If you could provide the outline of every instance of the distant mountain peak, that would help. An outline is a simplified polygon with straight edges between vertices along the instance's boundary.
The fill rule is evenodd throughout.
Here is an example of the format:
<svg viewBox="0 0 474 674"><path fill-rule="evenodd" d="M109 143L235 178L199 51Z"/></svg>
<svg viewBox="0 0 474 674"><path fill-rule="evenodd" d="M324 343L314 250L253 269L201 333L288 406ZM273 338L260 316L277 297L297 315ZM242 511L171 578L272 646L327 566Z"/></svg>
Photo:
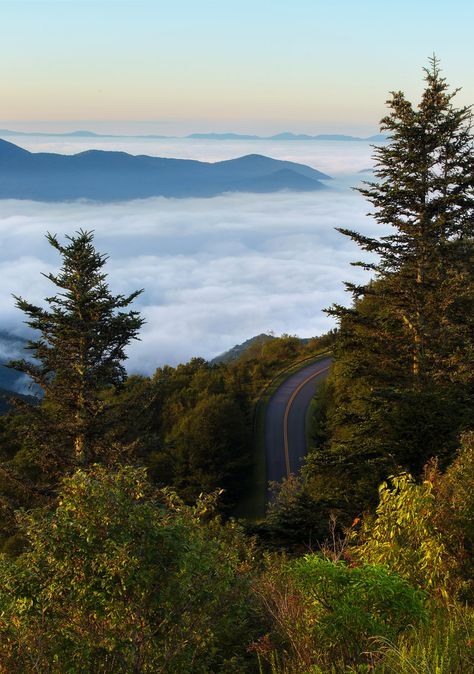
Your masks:
<svg viewBox="0 0 474 674"><path fill-rule="evenodd" d="M263 345L267 342L276 339L273 335L263 333L248 339L242 343L236 345L227 351L217 356L209 362L214 365L232 362L238 360L248 352L253 347L259 345Z"/></svg>
<svg viewBox="0 0 474 674"><path fill-rule="evenodd" d="M0 139L0 156L15 155L30 155L31 153L27 150L1 138Z"/></svg>
<svg viewBox="0 0 474 674"><path fill-rule="evenodd" d="M314 135L303 133L297 133L286 131L268 136L230 132L220 132L192 133L185 136L170 136L158 134L128 134L98 133L86 130L78 130L66 132L36 132L14 131L0 128L0 136L15 136L20 137L29 136L62 138L66 137L87 138L120 138L153 139L164 139L181 138L193 140L232 141L256 141L260 140L291 141L350 141L383 142L387 140L387 135L377 134L366 137L362 137L345 134L318 134Z"/></svg>
<svg viewBox="0 0 474 674"><path fill-rule="evenodd" d="M75 137L91 137L95 138L100 137L100 134L93 132L85 130L79 130L71 132L68 135Z"/></svg>

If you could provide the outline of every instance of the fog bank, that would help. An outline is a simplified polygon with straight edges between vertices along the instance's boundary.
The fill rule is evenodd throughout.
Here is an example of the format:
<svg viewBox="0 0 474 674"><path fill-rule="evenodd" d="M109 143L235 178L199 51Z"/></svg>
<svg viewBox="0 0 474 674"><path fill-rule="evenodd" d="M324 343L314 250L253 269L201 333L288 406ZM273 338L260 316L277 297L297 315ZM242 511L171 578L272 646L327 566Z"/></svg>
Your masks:
<svg viewBox="0 0 474 674"><path fill-rule="evenodd" d="M114 293L126 293L140 287L146 290L136 303L146 320L140 340L130 347L128 367L132 371L151 373L159 364L183 362L196 355L210 358L255 334L270 331L310 336L320 334L333 326L333 322L321 310L335 302L347 303L349 299L343 288L343 280L360 280L364 275L363 270L349 266L359 255L356 247L333 229L339 226L375 233L377 227L365 214L368 206L357 193L337 185L329 192L302 194L281 193L269 195L232 194L210 199L171 199L157 198L118 204L99 205L86 203L46 204L24 201L0 201L1 273L0 311L3 328L20 336L27 333L21 313L15 308L11 292L38 303L52 292L52 286L40 273L56 269L59 262L57 255L44 239L46 230L62 236L82 228L94 230L96 247L110 257L107 266L110 287Z"/></svg>

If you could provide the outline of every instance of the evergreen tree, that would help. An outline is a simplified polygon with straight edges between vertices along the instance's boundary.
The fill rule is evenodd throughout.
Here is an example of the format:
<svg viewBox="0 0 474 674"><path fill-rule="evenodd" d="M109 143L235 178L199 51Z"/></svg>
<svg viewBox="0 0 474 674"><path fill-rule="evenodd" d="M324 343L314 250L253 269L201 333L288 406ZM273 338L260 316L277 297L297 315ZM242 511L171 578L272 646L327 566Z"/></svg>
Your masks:
<svg viewBox="0 0 474 674"><path fill-rule="evenodd" d="M28 375L45 392L42 404L32 413L36 420L36 440L42 445L41 436L46 437L49 446L64 453L58 462L83 465L100 457L100 439L105 434L107 402L104 392L121 386L126 376L123 362L126 357L125 348L132 339L136 339L143 320L136 311L122 311L143 291L139 290L129 295L112 295L106 282L106 275L103 270L107 257L96 251L93 245L93 233L80 230L75 236L67 236L67 245L62 245L54 235L48 234L46 239L61 255L62 267L59 273L44 275L59 289L57 294L46 298L46 308L36 306L21 297L15 297L17 306L27 315L27 325L41 333L40 338L27 342L34 359L13 361L10 366Z"/></svg>
<svg viewBox="0 0 474 674"><path fill-rule="evenodd" d="M407 100L402 92L393 92L388 104L392 112L381 120L381 130L389 133L389 143L375 148L377 182L368 182L359 190L375 207L374 219L381 224L393 228L393 232L379 238L370 238L349 230L338 230L354 239L364 250L377 254L378 260L375 264L357 263L373 271L383 283L358 286L347 284L356 298L380 291L404 329L412 373L416 383L425 375L432 376L445 361L453 366L452 351L459 350L459 360L472 359L473 295L471 268L474 258L474 160L471 107L454 108L452 101L458 90L451 92L440 71L437 59L433 57L425 74L426 87L417 110ZM334 314L342 316L347 312L336 306Z"/></svg>
<svg viewBox="0 0 474 674"><path fill-rule="evenodd" d="M459 432L474 423L474 157L470 107L455 108L452 101L458 91L451 92L441 73L435 57L425 71L426 86L418 108L411 105L402 92L393 92L388 104L391 112L381 121L381 130L389 133L387 143L375 148L375 181L365 183L359 191L374 205L374 220L392 231L375 239L350 230L340 229L374 257L376 261L356 263L376 274L366 285L346 284L355 299L352 307L335 306L328 311L340 320L332 379L333 392L328 415L328 440L310 453L308 471L323 499L336 489L353 515L376 501L376 484L400 466L418 475L425 461L435 454L448 462L458 442Z"/></svg>

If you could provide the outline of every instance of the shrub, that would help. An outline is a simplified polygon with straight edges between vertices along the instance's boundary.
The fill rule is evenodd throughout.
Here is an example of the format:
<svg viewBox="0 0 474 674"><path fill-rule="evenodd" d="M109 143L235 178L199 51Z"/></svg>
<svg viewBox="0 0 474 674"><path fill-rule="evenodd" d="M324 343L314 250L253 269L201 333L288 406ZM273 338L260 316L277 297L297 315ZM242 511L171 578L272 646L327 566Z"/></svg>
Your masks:
<svg viewBox="0 0 474 674"><path fill-rule="evenodd" d="M380 566L368 565L352 567L343 562L333 562L313 554L290 562L285 562L280 569L275 570L264 579L259 591L267 615L271 616L273 626L270 640L280 654L284 654L286 671L307 672L312 667L330 668L334 665L343 667L362 662L366 659L364 653L370 648L373 637L379 637L392 640L411 625L422 623L426 618L423 593L413 588L403 579ZM258 652L269 661L275 657L275 649L270 648L265 654L261 641L257 648Z"/></svg>
<svg viewBox="0 0 474 674"><path fill-rule="evenodd" d="M462 440L461 447L454 461L444 474L440 474L436 471L433 477L434 481L435 507L434 518L436 525L442 533L443 541L453 558L455 567L457 590L462 600L472 601L474 596L474 476L474 433L465 434Z"/></svg>
<svg viewBox="0 0 474 674"><path fill-rule="evenodd" d="M418 485L410 475L404 473L388 479L390 483L384 482L379 489L380 500L374 517L365 521L361 534L361 543L354 551L354 555L362 561L371 564L382 564L411 583L428 591L437 598L447 601L452 563L444 544L442 536L434 522L434 502L433 485L428 480Z"/></svg>
<svg viewBox="0 0 474 674"><path fill-rule="evenodd" d="M251 551L234 526L222 527L212 516L215 498L202 499L192 509L168 491L153 492L143 470L124 467L113 473L95 465L91 470L78 472L65 480L56 511L50 514L21 515L21 526L31 549L15 558L0 557L0 672L11 674L30 672L54 674L142 672L195 673L246 671L246 646L252 614L249 593Z"/></svg>

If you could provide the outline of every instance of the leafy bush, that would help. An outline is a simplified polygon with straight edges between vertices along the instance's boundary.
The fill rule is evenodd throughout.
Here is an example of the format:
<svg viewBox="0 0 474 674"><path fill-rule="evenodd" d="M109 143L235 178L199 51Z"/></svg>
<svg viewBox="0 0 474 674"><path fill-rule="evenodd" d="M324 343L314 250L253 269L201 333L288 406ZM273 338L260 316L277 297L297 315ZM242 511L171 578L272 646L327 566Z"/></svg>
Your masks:
<svg viewBox="0 0 474 674"><path fill-rule="evenodd" d="M342 667L364 662L366 651L370 648L372 639L378 637L392 640L411 625L423 623L427 617L423 593L413 588L404 580L380 566L366 565L359 567L352 567L343 562L333 562L313 554L293 561L284 563L282 567L269 573L258 590L267 614L272 619L271 646L265 649L265 641L260 641L256 648L260 656L270 661L276 657L275 650L284 656L285 664L280 666L281 671L309 672L319 667L328 672L333 664Z"/></svg>
<svg viewBox="0 0 474 674"><path fill-rule="evenodd" d="M367 564L382 564L416 586L423 588L444 601L448 599L448 590L452 563L444 544L442 536L434 522L434 502L433 485L428 480L418 485L411 476L406 473L389 478L390 483L384 482L379 489L380 500L376 512L375 518L369 519L364 523L362 531L362 542L354 551L355 556Z"/></svg>
<svg viewBox="0 0 474 674"><path fill-rule="evenodd" d="M462 600L473 601L474 593L474 491L472 487L474 483L474 433L465 434L462 440L461 447L456 458L444 474L440 474L437 470L433 476L435 500L434 520L443 537L443 542L454 559L457 585L456 589Z"/></svg>
<svg viewBox="0 0 474 674"><path fill-rule="evenodd" d="M0 557L0 673L11 674L30 672L58 674L141 672L245 672L246 644L252 616L249 592L251 551L234 526L222 527L212 516L215 497L206 497L192 509L168 491L153 492L143 470L126 467L112 473L95 465L90 471L79 471L64 481L57 509L52 514L21 515L21 528L29 542L30 549L13 560L5 556Z"/></svg>

